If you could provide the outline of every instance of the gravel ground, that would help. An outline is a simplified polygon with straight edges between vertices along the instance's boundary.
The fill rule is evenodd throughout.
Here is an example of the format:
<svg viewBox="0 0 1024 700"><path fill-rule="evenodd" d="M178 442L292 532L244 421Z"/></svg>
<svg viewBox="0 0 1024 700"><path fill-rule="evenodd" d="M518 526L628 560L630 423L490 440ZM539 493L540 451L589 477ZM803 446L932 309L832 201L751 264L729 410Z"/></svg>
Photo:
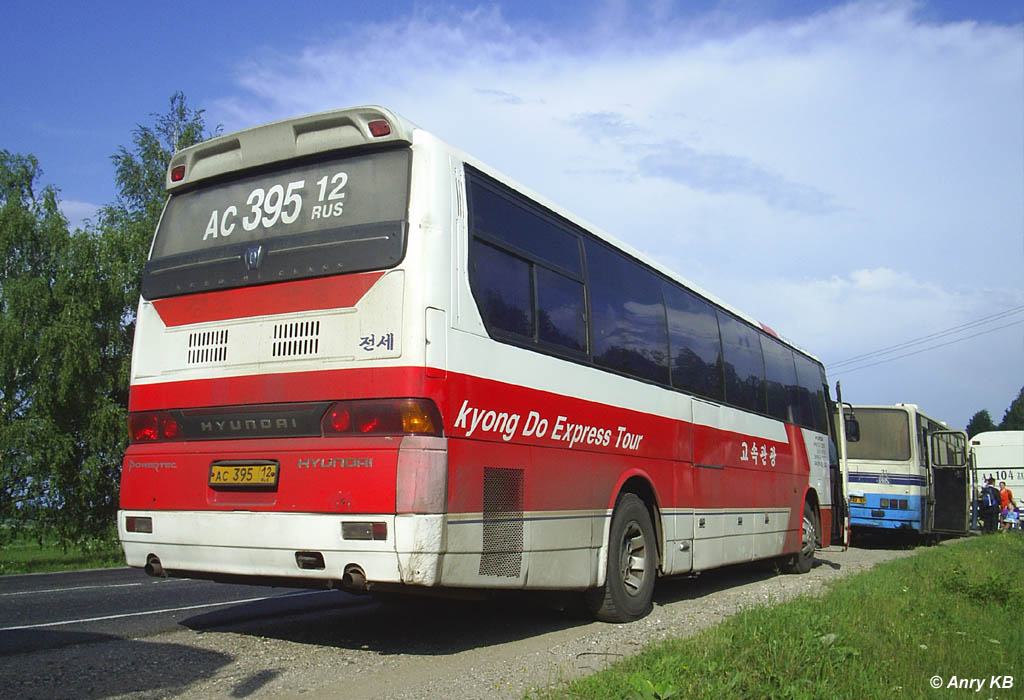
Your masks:
<svg viewBox="0 0 1024 700"><path fill-rule="evenodd" d="M819 592L827 582L870 568L879 562L914 554L912 549L853 548L818 552L815 566L807 575L778 575L763 565L731 567L690 578L659 581L653 614L633 624L615 625L588 621L557 606L573 599L513 594L494 601L451 601L417 597L379 603L369 598L313 614L257 621L202 631L194 620L184 619L180 631L143 640L101 639L56 650L6 659L32 668L7 668L0 695L11 697L266 699L311 698L391 698L395 700L522 698L528 691L592 672L664 638L686 636L717 623L746 607L788 600L799 595Z"/></svg>

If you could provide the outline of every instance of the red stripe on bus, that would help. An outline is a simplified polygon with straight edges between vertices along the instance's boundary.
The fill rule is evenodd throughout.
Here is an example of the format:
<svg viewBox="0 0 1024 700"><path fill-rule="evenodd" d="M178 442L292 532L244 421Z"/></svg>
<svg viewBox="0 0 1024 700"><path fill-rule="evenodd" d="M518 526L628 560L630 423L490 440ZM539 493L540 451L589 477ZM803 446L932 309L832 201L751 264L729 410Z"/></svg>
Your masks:
<svg viewBox="0 0 1024 700"><path fill-rule="evenodd" d="M787 425L784 440L751 437L728 430L450 371L446 381L427 377L423 367L390 368L358 368L135 385L131 389L131 410L147 410L256 403L401 396L428 396L435 400L442 412L449 443L449 489L446 506L451 514L482 512L485 466L525 470L523 506L526 511L603 510L613 508L618 483L632 473L651 483L660 508L790 509L786 552L799 547L801 504L808 480L808 459L799 427ZM369 513L394 512L395 467L399 442L393 438L299 438L203 441L130 446L125 457L121 497L122 508ZM283 478L274 492L220 492L207 486L210 461L249 458L277 460ZM345 458L373 459L373 469L312 469L319 461ZM827 534L831 513L822 512L822 524Z"/></svg>
<svg viewBox="0 0 1024 700"><path fill-rule="evenodd" d="M446 435L502 444L574 449L578 451L629 454L645 459L665 459L718 467L789 472L806 470L807 460L799 427L787 425L782 439L754 438L717 427L698 425L678 419L478 377L450 372L446 380L427 377L423 367L365 368L257 375L135 385L130 390L129 410L142 411L258 404L271 400L276 403L396 397L428 397L435 401L443 415Z"/></svg>
<svg viewBox="0 0 1024 700"><path fill-rule="evenodd" d="M135 411L271 403L368 398L436 396L444 380L426 378L423 367L376 368L363 368L264 374L131 385L129 397L129 411Z"/></svg>
<svg viewBox="0 0 1024 700"><path fill-rule="evenodd" d="M385 273L378 271L362 274L344 275L278 283L261 286L208 292L156 300L153 304L165 325L169 327L205 322L306 311L353 307Z"/></svg>

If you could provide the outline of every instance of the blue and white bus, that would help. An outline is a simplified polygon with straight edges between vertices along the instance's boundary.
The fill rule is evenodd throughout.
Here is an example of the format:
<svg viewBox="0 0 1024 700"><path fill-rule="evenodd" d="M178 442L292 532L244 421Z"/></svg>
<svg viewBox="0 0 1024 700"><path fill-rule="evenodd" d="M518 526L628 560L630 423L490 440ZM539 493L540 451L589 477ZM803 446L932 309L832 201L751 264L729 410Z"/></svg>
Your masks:
<svg viewBox="0 0 1024 700"><path fill-rule="evenodd" d="M950 534L966 534L969 526L970 486L966 455L966 432L949 430L946 425L924 414L914 404L899 404L891 406L854 405L851 412L859 425L859 440L847 442L846 467L849 487L850 523L851 527L910 531L923 535Z"/></svg>

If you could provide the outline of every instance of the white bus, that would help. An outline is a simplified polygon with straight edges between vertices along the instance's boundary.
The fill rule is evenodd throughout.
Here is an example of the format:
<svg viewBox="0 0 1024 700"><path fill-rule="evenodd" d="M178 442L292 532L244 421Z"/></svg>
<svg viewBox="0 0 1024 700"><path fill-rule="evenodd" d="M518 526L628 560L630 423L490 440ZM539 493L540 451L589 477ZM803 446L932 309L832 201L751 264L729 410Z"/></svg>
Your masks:
<svg viewBox="0 0 1024 700"><path fill-rule="evenodd" d="M916 405L903 403L891 406L854 405L851 412L859 425L859 440L847 442L848 453L846 463L849 488L850 520L851 527L911 531L923 535L946 534L965 534L969 528L971 490L966 462L966 433L948 430L946 425L922 413Z"/></svg>
<svg viewBox="0 0 1024 700"><path fill-rule="evenodd" d="M999 482L1005 482L1019 505L1024 494L1024 431L990 431L977 434L970 439L971 469L973 490L976 497L985 480L990 477L994 478L998 487Z"/></svg>
<svg viewBox="0 0 1024 700"><path fill-rule="evenodd" d="M432 588L579 589L601 620L631 620L648 613L655 577L774 557L788 570L807 572L816 550L839 534L837 464L830 463L827 384L821 363L762 325L488 166L383 108L363 107L294 118L215 138L175 154L167 172L168 199L143 274L130 384L130 444L123 463L119 530L128 565L163 575L374 590Z"/></svg>

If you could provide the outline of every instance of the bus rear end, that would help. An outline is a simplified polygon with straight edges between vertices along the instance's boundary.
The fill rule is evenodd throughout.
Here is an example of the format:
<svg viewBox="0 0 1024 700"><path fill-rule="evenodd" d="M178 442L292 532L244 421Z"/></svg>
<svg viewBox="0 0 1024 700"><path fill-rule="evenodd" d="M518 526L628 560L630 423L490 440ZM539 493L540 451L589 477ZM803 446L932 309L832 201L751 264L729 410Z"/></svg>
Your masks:
<svg viewBox="0 0 1024 700"><path fill-rule="evenodd" d="M430 294L414 264L426 246L419 227L412 225L414 128L383 109L361 107L276 123L213 139L176 154L167 173L168 199L144 273L134 346L129 409L130 444L123 463L119 531L128 564L155 574L298 584L435 583L447 484L447 445L434 396L443 384L443 373L426 367L425 328Z"/></svg>

